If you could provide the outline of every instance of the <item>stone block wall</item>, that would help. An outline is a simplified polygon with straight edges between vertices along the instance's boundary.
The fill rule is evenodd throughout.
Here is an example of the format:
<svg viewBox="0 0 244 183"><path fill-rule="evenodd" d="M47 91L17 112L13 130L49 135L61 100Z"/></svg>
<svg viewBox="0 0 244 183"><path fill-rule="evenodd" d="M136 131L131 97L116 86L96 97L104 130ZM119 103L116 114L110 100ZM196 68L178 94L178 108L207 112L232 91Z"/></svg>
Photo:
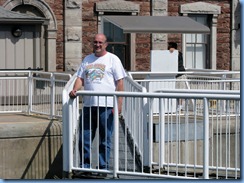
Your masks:
<svg viewBox="0 0 244 183"><path fill-rule="evenodd" d="M62 123L57 121L51 121L36 119L33 120L33 122L22 122L23 117L18 117L19 120L14 121L6 123L0 123L0 175L1 179L53 179L62 178Z"/></svg>

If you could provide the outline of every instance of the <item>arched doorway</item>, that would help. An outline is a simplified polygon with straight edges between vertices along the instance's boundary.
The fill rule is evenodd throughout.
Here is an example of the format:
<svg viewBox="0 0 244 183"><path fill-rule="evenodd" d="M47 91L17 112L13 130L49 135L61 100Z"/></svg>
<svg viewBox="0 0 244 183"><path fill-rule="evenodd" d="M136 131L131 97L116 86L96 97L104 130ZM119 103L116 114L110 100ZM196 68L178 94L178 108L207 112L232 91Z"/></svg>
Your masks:
<svg viewBox="0 0 244 183"><path fill-rule="evenodd" d="M36 24L35 21L32 21L32 24L28 24L25 22L21 24L21 28L23 28L23 37L19 37L19 39L14 38L13 44L15 41L19 41L19 45L22 45L26 42L21 40L27 40L30 42L27 47L29 49L27 50L20 49L19 53L28 52L28 58L33 60L31 64L29 60L26 65L31 65L31 67L36 68L38 67L43 68L44 71L56 71L56 35L57 27L56 20L54 14L48 4L42 1L35 0L26 2L21 0L12 0L7 2L2 6L7 10L9 10L13 12L17 12L25 14L34 17L38 18L42 18L46 20L43 24ZM18 43L13 46L16 47L15 50L19 50L18 49ZM22 61L14 60L15 64Z"/></svg>

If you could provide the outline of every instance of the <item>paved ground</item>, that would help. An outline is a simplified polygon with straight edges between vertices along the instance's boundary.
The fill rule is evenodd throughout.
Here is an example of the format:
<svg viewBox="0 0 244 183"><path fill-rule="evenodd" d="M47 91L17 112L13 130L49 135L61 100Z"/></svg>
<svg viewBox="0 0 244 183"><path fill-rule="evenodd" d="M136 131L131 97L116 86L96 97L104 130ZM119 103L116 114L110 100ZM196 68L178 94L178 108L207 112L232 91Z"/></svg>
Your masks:
<svg viewBox="0 0 244 183"><path fill-rule="evenodd" d="M47 119L40 115L36 115L28 116L24 114L17 113L15 114L6 113L0 115L0 176L4 179L39 179L52 178L56 175L62 178L62 124L60 121Z"/></svg>
<svg viewBox="0 0 244 183"><path fill-rule="evenodd" d="M13 114L8 113L6 114L0 114L0 137L5 138L11 137L12 138L20 138L29 136L33 136L33 134L41 136L43 132L50 124L51 120L46 117L44 117L40 115L33 115L29 116L24 114L19 113ZM17 130L20 129L22 130Z"/></svg>
<svg viewBox="0 0 244 183"><path fill-rule="evenodd" d="M0 123L21 123L38 122L49 122L50 120L46 118L46 116L44 117L40 115L32 115L30 116L25 114L19 113L11 114L13 113L3 113L1 114L0 115Z"/></svg>

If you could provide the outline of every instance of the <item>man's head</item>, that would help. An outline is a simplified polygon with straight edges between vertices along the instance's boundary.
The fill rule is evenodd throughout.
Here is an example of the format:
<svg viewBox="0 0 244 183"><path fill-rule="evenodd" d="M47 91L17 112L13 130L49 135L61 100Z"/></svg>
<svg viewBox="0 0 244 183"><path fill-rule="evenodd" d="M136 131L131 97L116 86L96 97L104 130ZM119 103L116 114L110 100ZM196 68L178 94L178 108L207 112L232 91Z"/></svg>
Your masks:
<svg viewBox="0 0 244 183"><path fill-rule="evenodd" d="M168 45L168 49L170 52L174 52L172 51L177 50L177 43L173 42L169 42Z"/></svg>
<svg viewBox="0 0 244 183"><path fill-rule="evenodd" d="M105 55L107 53L106 48L108 44L107 43L107 39L105 35L103 34L96 34L94 38L93 45L94 52L97 57L99 57Z"/></svg>

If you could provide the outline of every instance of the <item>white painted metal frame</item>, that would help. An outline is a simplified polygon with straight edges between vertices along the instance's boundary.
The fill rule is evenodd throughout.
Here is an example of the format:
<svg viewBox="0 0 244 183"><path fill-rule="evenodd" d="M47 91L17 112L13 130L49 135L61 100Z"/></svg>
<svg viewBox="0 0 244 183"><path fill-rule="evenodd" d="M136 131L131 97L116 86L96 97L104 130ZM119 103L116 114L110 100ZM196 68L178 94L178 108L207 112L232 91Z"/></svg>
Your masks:
<svg viewBox="0 0 244 183"><path fill-rule="evenodd" d="M71 74L61 73L56 73L36 71L30 71L26 70L22 71L8 70L9 71L0 71L0 113L28 113L26 114L34 113L44 115L48 115L51 119L62 116L62 91L64 87L71 77Z"/></svg>
<svg viewBox="0 0 244 183"><path fill-rule="evenodd" d="M201 178L208 179L209 177L209 169L213 170L222 167L209 166L209 139L210 135L209 130L209 100L214 98L216 100L236 100L238 105L240 105L238 101L240 101L240 94L230 94L221 92L217 95L217 91L214 96L212 94L201 92L203 93L179 93L175 92L163 93L153 93L131 92L114 92L110 93L106 92L97 92L81 91L77 92L78 96L88 95L101 96L114 96L114 100L115 102L119 96L123 96L126 102L126 98L131 98L131 100L136 100L136 98L141 98L141 100L147 98L147 101L154 100L158 98L162 100L164 98L172 99L173 98L181 98L199 100L204 100L204 112L203 116L204 132L203 144L204 150L203 156L199 156L204 158L203 165L196 163L192 165L187 163L182 163L180 159L175 162L166 162L161 155L159 162L160 168L168 167L166 174L160 173L153 173L153 166L157 166L157 163L153 163L153 141L152 137L153 131L152 125L154 120L154 117L152 111L149 106L149 111L138 111L134 112L131 118L126 118L133 120L133 115L136 115L140 113L145 113L149 114L149 118L141 120L149 120L149 126L148 130L149 138L148 143L142 145L145 146L149 149L149 156L145 157L142 151L143 162L145 159L149 159L149 172L139 171L135 171L135 169L129 170L123 170L118 167L119 163L119 153L117 145L121 142L118 142L119 136L118 130L118 126L115 126L114 135L114 142L117 144L114 144L114 165L112 170L108 171L101 170L94 168L87 169L74 166L73 152L77 152L73 142L78 138L71 132L75 130L69 129L71 124L77 123L78 116L69 118L66 115L70 114L75 109L73 104L75 103L77 99L73 100L69 99L67 89L63 96L65 100L64 106L70 110L62 112L65 113L64 124L64 129L68 129L64 134L64 140L65 138L64 145L64 172L70 173L74 170L98 172L104 172L113 174L114 179L119 175L127 175L168 178L176 178L183 179L200 178L196 176L197 172L195 172L193 177L187 175L189 169L194 168L203 173ZM160 123L163 124L163 118L167 119L167 115L163 113L163 109L161 104L160 115L161 115L160 120L161 119ZM116 125L118 125L118 113L117 108L115 105L115 116L117 121ZM176 176L172 176L170 169L174 168L176 172ZM235 170L237 170L236 178L238 178L239 173L240 169L238 167L234 167ZM165 145L162 140L160 149L163 150L165 149ZM179 134L178 135L178 148L181 148L180 142L181 142ZM236 114L237 118L235 119L239 122L239 112L237 109ZM185 175L181 176L182 170L185 166ZM228 171L233 171L232 169L227 167L223 167L224 169L228 169ZM164 128L164 126L161 126L161 135ZM123 116L128 117L124 112L123 111ZM171 115L174 116L179 117L179 114ZM163 155L165 151L161 152L158 153ZM126 110L130 111L132 108L127 108ZM226 179L230 175L227 173ZM198 162L200 160L196 157ZM235 161L239 159L236 157ZM145 124L142 121L141 124ZM138 126L134 127L138 129ZM137 142L132 142L135 144Z"/></svg>

